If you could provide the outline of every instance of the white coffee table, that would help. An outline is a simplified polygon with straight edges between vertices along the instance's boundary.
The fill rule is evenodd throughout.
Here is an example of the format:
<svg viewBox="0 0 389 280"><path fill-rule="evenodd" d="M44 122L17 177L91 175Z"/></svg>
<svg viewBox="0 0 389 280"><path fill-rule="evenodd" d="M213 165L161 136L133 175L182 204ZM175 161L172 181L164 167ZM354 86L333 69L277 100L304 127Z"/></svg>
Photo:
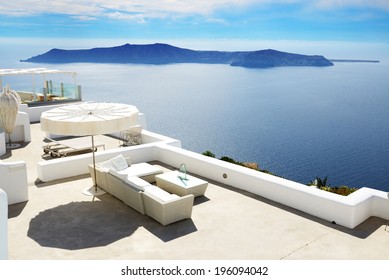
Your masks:
<svg viewBox="0 0 389 280"><path fill-rule="evenodd" d="M167 192L176 194L180 196L184 196L188 194L193 194L195 197L204 195L208 185L208 182L190 175L186 175L186 180L179 177L179 171L172 171L161 174L155 175L156 182L158 187L167 191Z"/></svg>

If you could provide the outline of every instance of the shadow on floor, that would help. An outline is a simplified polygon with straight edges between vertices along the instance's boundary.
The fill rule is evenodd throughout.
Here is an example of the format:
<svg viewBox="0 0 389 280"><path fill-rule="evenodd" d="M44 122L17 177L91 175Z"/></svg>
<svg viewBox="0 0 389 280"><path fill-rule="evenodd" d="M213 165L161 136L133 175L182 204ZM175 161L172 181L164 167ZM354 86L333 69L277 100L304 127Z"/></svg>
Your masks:
<svg viewBox="0 0 389 280"><path fill-rule="evenodd" d="M27 235L42 246L74 250L94 247L105 246L116 241L129 236L133 234L142 223L141 216L123 204L117 203L114 198L103 201L92 201L72 202L42 211L30 221L29 228Z"/></svg>
<svg viewBox="0 0 389 280"><path fill-rule="evenodd" d="M23 211L28 202L27 200L26 202L24 202L13 204L8 206L8 218L14 218L20 215Z"/></svg>
<svg viewBox="0 0 389 280"><path fill-rule="evenodd" d="M189 219L165 226L163 226L149 217L141 214L129 207L119 200L108 194L99 197L99 200L90 201L72 202L42 211L30 221L27 236L34 240L42 246L47 247L58 248L70 250L76 250L95 247L105 246L124 238L131 236L139 227L144 227L161 240L167 242L197 231L193 221Z"/></svg>
<svg viewBox="0 0 389 280"><path fill-rule="evenodd" d="M198 230L192 220L193 219L187 219L183 220L164 226L155 221L150 218L149 222L143 225L144 228L164 242L168 242L184 236L196 232Z"/></svg>
<svg viewBox="0 0 389 280"><path fill-rule="evenodd" d="M90 174L81 174L83 175L72 176L74 177L69 177L61 179L54 180L47 182L42 182L38 177L35 181L34 184L37 188L50 187L54 185L61 184L68 182L71 182L84 179L86 178L90 178ZM92 178L91 179L90 184L91 184L89 187L93 185Z"/></svg>

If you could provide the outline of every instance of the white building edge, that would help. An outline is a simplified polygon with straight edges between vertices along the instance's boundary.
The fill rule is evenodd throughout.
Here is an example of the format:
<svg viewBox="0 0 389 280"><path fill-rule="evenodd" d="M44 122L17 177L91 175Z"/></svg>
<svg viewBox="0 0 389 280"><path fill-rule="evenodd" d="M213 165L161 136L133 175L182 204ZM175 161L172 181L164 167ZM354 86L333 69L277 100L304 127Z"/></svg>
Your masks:
<svg viewBox="0 0 389 280"><path fill-rule="evenodd" d="M179 140L151 132L145 129L142 132L142 145L118 148L96 152L96 159L98 163L119 154L130 157L133 163L153 161L158 161L177 168L184 162L190 172L214 181L247 191L314 216L352 229L369 218L373 216L389 220L389 200L388 193L379 190L368 188L362 188L347 196L343 196L324 191L295 182L247 168L183 149ZM28 200L27 168L25 162L21 161L13 162L0 162L0 175L1 179L0 192L0 259L8 259L7 233L8 205ZM92 154L81 155L37 162L37 169L38 179L45 182L89 173L88 165L92 160ZM22 112L13 137L25 141L30 141L31 137L29 128L30 122L37 122L42 111L51 109L53 106L47 106L27 108L27 106L21 108ZM0 130L0 155L5 148L5 135ZM140 124L145 125L144 115L140 113Z"/></svg>

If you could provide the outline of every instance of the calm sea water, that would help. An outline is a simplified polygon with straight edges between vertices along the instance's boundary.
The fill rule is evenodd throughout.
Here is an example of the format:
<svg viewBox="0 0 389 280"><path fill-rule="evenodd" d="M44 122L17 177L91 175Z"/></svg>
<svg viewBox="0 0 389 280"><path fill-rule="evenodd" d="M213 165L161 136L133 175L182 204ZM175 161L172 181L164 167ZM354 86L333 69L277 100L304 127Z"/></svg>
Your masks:
<svg viewBox="0 0 389 280"><path fill-rule="evenodd" d="M389 64L383 61L379 63L336 63L334 67L321 68L307 67L290 67L271 69L249 69L218 65L187 64L158 66L136 65L85 64L52 65L15 63L15 67L43 67L74 70L78 73L78 81L82 86L84 100L120 102L133 104L146 114L148 129L180 139L184 148L197 152L211 151L218 157L227 156L239 161L257 162L262 168L289 179L303 183L307 183L315 178L328 176L328 181L332 186L369 187L389 191L389 78Z"/></svg>

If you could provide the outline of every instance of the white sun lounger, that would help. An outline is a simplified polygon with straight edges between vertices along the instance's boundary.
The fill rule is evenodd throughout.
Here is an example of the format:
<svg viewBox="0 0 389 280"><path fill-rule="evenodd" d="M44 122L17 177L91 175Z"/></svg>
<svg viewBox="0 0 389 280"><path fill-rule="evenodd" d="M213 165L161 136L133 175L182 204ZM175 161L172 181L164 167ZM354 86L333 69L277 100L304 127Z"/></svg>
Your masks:
<svg viewBox="0 0 389 280"><path fill-rule="evenodd" d="M45 154L49 154L53 157L59 157L72 155L77 154L92 152L92 143L90 137L79 137L75 138L64 140L59 141L48 138L46 138L52 142L42 147ZM94 144L95 149L102 146L105 151L105 144L96 140Z"/></svg>

